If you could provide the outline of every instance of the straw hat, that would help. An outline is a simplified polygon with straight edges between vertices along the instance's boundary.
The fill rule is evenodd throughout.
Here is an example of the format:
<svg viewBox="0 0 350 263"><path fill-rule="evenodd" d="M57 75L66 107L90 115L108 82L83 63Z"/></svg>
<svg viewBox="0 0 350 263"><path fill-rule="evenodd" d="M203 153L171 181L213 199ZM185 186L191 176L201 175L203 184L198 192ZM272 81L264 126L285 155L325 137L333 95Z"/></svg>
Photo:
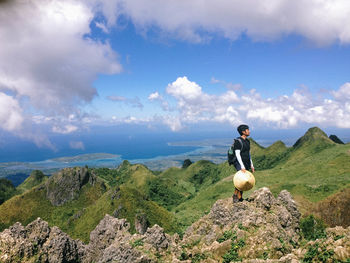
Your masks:
<svg viewBox="0 0 350 263"><path fill-rule="evenodd" d="M253 174L251 172L247 171L245 172L239 171L234 175L233 180L234 185L238 190L243 191L247 191L253 188L255 184L255 178Z"/></svg>

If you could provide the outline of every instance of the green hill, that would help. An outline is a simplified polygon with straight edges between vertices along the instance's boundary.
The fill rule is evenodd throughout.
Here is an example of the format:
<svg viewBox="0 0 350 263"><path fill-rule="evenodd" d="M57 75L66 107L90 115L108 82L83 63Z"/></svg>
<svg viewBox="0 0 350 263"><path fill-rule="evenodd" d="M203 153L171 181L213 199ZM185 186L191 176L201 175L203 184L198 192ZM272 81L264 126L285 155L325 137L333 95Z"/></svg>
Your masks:
<svg viewBox="0 0 350 263"><path fill-rule="evenodd" d="M260 146L252 139L251 148L253 159L256 169L255 175L256 179L256 187L243 195L245 197L249 196L252 191L263 186L267 186L276 194L285 189L291 192L295 198L299 201L300 209L306 214L316 207L318 202L345 189L350 188L350 144L343 145L337 144L330 140L324 132L318 128L310 128L293 146L288 148L280 140L266 148ZM218 166L220 180L214 184L201 189L193 198L187 200L172 209L175 213L179 221L184 225L188 225L198 219L199 216L206 212L213 203L219 198L223 198L231 196L233 192L232 174L236 172L234 168L227 165L227 163L223 163ZM329 217L326 212L321 213L323 217Z"/></svg>
<svg viewBox="0 0 350 263"><path fill-rule="evenodd" d="M21 193L22 193L33 188L34 187L44 182L48 179L48 176L44 175L40 170L35 170L33 171L32 171L29 177L21 184L16 188L20 194Z"/></svg>
<svg viewBox="0 0 350 263"><path fill-rule="evenodd" d="M107 180L96 176L93 169L81 168L66 168L53 175L46 181L27 191L20 195L15 196L3 203L0 207L0 231L18 221L25 225L39 217L49 222L51 226L58 226L74 238L79 238L84 241L88 240L89 234L96 226L99 221L104 217L106 213L118 215L121 217L127 218L131 224L131 229L135 229L134 220L138 214L143 213L147 215L147 219L150 225L155 224L161 225L169 232L175 232L177 229L177 225L172 214L154 202L150 200L136 189L125 186L109 186L106 182ZM138 165L129 167L131 171L137 170ZM117 179L112 177L109 178L112 182Z"/></svg>
<svg viewBox="0 0 350 263"><path fill-rule="evenodd" d="M194 163L185 168L170 168L162 172L153 172L143 165L139 164L132 165L126 160L117 169L99 168L94 169L80 168L70 168L64 169L47 179L38 173L29 177L20 187L26 191L4 202L0 207L0 230L18 221L26 224L40 216L52 225L56 225L73 237L87 240L89 233L103 217L107 213L119 217L127 218L131 225L131 229L135 232L135 219L140 215L145 215L149 225L158 224L169 232L182 231L207 212L216 200L232 196L234 190L232 180L235 169L226 162L217 165L209 161L202 160ZM251 151L256 170L256 187L244 194L245 199L253 190L267 186L275 195L284 189L290 191L299 204L299 209L305 214L315 211L319 216L328 219L330 209L320 209L319 207L332 207L332 200L340 200L339 192L347 193L340 196L346 200L335 202L343 207L348 204L350 184L350 144L336 144L319 128L315 127L308 130L292 147L288 147L280 140L268 147L262 147L251 138ZM337 219L347 215L343 212L338 210Z"/></svg>
<svg viewBox="0 0 350 263"><path fill-rule="evenodd" d="M14 186L10 180L4 178L0 178L0 205L4 202L9 199L14 195L16 194L16 190Z"/></svg>

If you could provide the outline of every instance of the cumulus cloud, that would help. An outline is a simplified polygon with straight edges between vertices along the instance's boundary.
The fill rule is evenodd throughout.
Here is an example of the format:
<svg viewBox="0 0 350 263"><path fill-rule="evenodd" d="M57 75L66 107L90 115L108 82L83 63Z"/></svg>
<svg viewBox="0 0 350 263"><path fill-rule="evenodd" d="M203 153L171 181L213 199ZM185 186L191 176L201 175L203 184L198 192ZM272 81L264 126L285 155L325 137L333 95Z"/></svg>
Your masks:
<svg viewBox="0 0 350 263"><path fill-rule="evenodd" d="M188 80L188 79L185 75L184 77L180 77L175 81L169 84L166 89L167 93L176 99L177 106L177 110L179 111L182 121L191 122L195 122L213 120L213 116L218 116L223 117L221 115L227 112L227 107L238 101L238 96L234 91L230 90L220 95L211 95L203 92L201 87L196 83Z"/></svg>
<svg viewBox="0 0 350 263"><path fill-rule="evenodd" d="M118 61L117 56L108 43L103 43L89 38L90 30L90 24L94 17L93 9L83 2L70 0L34 1L15 1L0 8L0 24L5 26L0 26L0 91L9 94L5 98L13 107L12 121L0 122L0 128L14 130L20 128L21 119L29 117L33 111L39 112L45 116L67 116L72 112L78 111L80 105L90 102L97 93L93 83L99 73L113 74L121 71L121 66ZM8 97L13 97L11 101Z"/></svg>
<svg viewBox="0 0 350 263"><path fill-rule="evenodd" d="M293 34L300 35L318 44L323 45L335 42L350 44L350 2L346 0L301 0L297 1L281 0L262 1L256 0L245 1L233 0L209 1L195 0L187 1L133 0L99 0L101 8L110 24L114 24L119 16L127 17L143 32L158 26L160 32L194 42L207 41L214 32L232 40L237 39L243 33L255 40L273 40L284 35Z"/></svg>
<svg viewBox="0 0 350 263"><path fill-rule="evenodd" d="M127 105L129 105L136 108L142 109L144 106L141 102L139 98L139 97L132 98L128 98L121 96L108 96L107 99L108 99L115 102L121 102Z"/></svg>
<svg viewBox="0 0 350 263"><path fill-rule="evenodd" d="M159 93L157 92L153 92L155 93L151 93L148 97L148 99L152 101L152 100L156 100L160 98L161 97Z"/></svg>
<svg viewBox="0 0 350 263"><path fill-rule="evenodd" d="M0 92L0 124L2 128L8 131L13 131L21 128L23 121L22 110L18 102L14 97L6 95L5 93Z"/></svg>
<svg viewBox="0 0 350 263"><path fill-rule="evenodd" d="M68 125L60 126L53 126L52 129L53 132L63 134L68 134L74 132L78 130L78 127L71 124L66 124Z"/></svg>
<svg viewBox="0 0 350 263"><path fill-rule="evenodd" d="M348 97L350 94L350 84L346 83L337 90L329 93L328 95L333 96L333 99L325 98L320 98L321 94L314 96L305 89L297 89L290 95L285 95L274 98L263 99L260 94L253 90L247 93L242 92L238 94L233 90L228 88L226 92L218 95L212 95L204 92L201 86L185 77L179 77L177 80L171 83L166 87L166 91L172 98L176 100L176 110L177 116L173 114L171 118L164 116L163 122L173 130L179 130L189 124L204 122L208 122L229 123L235 125L243 122L256 123L261 125L284 128L295 127L303 122L312 125L321 125L334 126L342 128L350 128L350 103Z"/></svg>
<svg viewBox="0 0 350 263"><path fill-rule="evenodd" d="M159 92L153 92L155 93L151 93L148 97L148 100L154 102L154 101L160 103L161 106L163 110L168 111L170 111L171 110L169 104Z"/></svg>
<svg viewBox="0 0 350 263"><path fill-rule="evenodd" d="M350 101L350 83L348 82L347 82L338 89L340 90L334 91L333 90L332 94L337 100L344 101Z"/></svg>

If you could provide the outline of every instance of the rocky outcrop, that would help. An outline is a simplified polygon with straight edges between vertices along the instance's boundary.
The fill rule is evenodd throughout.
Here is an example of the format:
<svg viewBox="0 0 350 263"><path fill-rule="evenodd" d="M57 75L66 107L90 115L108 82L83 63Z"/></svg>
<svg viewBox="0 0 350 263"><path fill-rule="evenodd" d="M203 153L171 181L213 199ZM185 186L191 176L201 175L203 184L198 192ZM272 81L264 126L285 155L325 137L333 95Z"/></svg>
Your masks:
<svg viewBox="0 0 350 263"><path fill-rule="evenodd" d="M56 227L50 228L46 222L39 218L34 221L25 227L24 227L19 223L17 223L0 233L0 262L33 262L36 260L40 262L77 262L83 253L79 253L80 249L83 245L80 241L76 241L72 239L66 234Z"/></svg>
<svg viewBox="0 0 350 263"><path fill-rule="evenodd" d="M90 173L88 169L84 167L78 167L74 168L65 168L60 171L49 178L45 185L47 194L46 193L47 198L54 206L58 206L62 205L67 202L76 198L79 194L81 188L87 183L94 184L96 180L96 176Z"/></svg>
<svg viewBox="0 0 350 263"><path fill-rule="evenodd" d="M240 261L248 263L269 262L276 262L295 263L303 261L308 262L319 262L328 257L327 262L346 261L350 256L350 226L346 229L339 227L327 229L327 237L313 241L300 241L299 221L300 215L295 202L289 192L283 190L276 199L268 188L261 188L253 193L249 199L239 203L233 204L231 198L219 200L214 204L210 212L188 228L181 239L178 234L168 235L158 224L134 234L130 234L130 224L124 219L119 219L109 215L105 216L91 233L89 244L84 244L78 240L73 240L56 227L49 227L47 223L39 218L24 228L19 222L0 233L0 262L123 262L229 262Z"/></svg>
<svg viewBox="0 0 350 263"><path fill-rule="evenodd" d="M236 236L237 240L244 240L245 245L240 251L242 257L247 258L262 258L264 255L270 258L280 258L293 250L293 245L299 242L299 220L300 214L297 209L295 203L288 192L282 192L276 200L268 188L263 188L254 192L248 200L232 205L232 200L228 199L224 200L217 200L209 214L205 216L188 228L184 236L184 242L189 243L197 242L202 251L211 254L213 258L220 259L230 246L232 236L223 242L218 242L226 235Z"/></svg>

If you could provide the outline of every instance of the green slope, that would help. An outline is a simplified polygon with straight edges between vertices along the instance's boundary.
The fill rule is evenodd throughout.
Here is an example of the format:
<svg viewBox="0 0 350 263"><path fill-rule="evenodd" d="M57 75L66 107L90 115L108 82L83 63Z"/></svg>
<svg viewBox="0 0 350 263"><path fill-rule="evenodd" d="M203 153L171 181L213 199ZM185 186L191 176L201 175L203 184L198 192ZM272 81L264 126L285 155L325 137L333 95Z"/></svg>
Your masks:
<svg viewBox="0 0 350 263"><path fill-rule="evenodd" d="M18 221L25 225L39 217L49 222L52 226L54 225L59 226L63 230L72 235L70 224L70 219L75 216L76 213L94 203L106 190L106 189L103 183L98 182L93 185L87 184L82 187L77 198L60 206L53 206L46 197L46 189L43 184L39 186L27 191L21 195L17 195L3 203L0 207L0 231Z"/></svg>
<svg viewBox="0 0 350 263"><path fill-rule="evenodd" d="M32 171L29 177L21 184L16 188L18 192L18 193L22 193L33 188L34 187L44 182L48 179L48 176L44 175L42 171L38 170L33 170L35 171Z"/></svg>
<svg viewBox="0 0 350 263"><path fill-rule="evenodd" d="M256 186L248 192L244 192L244 197L248 197L250 193L254 190L265 186L270 188L274 194L278 194L281 190L286 189L291 192L296 199L314 203L324 199L329 196L350 187L350 144L343 145L337 144L330 140L324 132L317 128L311 128L297 141L293 147L287 148L282 142L278 141L265 149L252 140L251 146L254 163L257 169L255 174L256 180ZM172 209L176 214L178 221L183 223L183 227L195 221L208 210L217 199L231 196L233 192L232 176L228 176L237 171L225 163L219 165L220 175L220 181L208 187L202 189L192 198L183 202Z"/></svg>
<svg viewBox="0 0 350 263"><path fill-rule="evenodd" d="M168 232L177 232L177 224L174 215L156 203L150 200L146 196L136 189L141 184L135 184L135 188L127 187L137 178L141 178L142 175L149 175L149 170L143 166L137 165L132 166L128 164L128 171L123 171L130 176L122 186L108 186L107 182L113 183L122 180L118 170L112 169L103 173L105 175L103 179L98 177L92 180L92 183L85 182L85 183L78 192L74 192L74 199L58 206L54 206L47 198L47 191L53 187L58 187L51 182L56 181L63 183L62 179L70 182L72 177L81 169L75 168L65 169L57 173L50 178L50 181L44 182L21 194L13 197L5 202L0 207L0 231L18 221L25 225L39 217L49 222L51 226L57 226L74 238L79 238L88 243L90 233L96 226L106 213L111 214L118 212L118 217L127 219L131 225L131 229L134 230L135 215L142 213L147 215L147 219L150 225L157 224L161 226ZM24 186L28 186L33 180L33 176L25 182ZM89 173L94 174L94 169L90 169Z"/></svg>
<svg viewBox="0 0 350 263"><path fill-rule="evenodd" d="M153 201L149 200L136 189L123 186L119 187L114 187L107 192L92 205L82 211L79 218L71 221L72 232L74 232L74 236L86 242L88 241L89 234L106 214L115 215L117 214L118 218L126 218L131 226L131 232L135 231L135 217L139 214L145 214L150 226L157 224L163 227L166 232L174 233L174 232L178 231L178 228L174 215Z"/></svg>
<svg viewBox="0 0 350 263"><path fill-rule="evenodd" d="M148 220L151 225L157 223L169 232L173 232L184 229L207 212L217 199L231 197L234 190L232 180L235 169L226 162L218 165L208 161L199 161L183 169L173 167L162 172L153 172L143 165L138 164L132 165L125 160L117 169L100 168L88 170L98 177L95 184L86 184L82 187L74 200L68 202L61 206L53 206L46 198L46 191L45 182L37 185L38 180L30 179L26 180L23 188L28 189L32 184L34 188L10 199L0 206L0 230L18 221L26 224L35 219L39 216L53 225L57 225L73 237L87 241L89 233L103 217L107 213L128 219L133 230L135 217L139 214L146 214ZM244 194L245 199L255 189L266 186L275 194L279 193L282 189L287 189L300 203L304 212L315 204L350 187L350 144L337 144L330 140L324 132L315 126L310 129L291 147L286 147L283 142L278 141L266 148L261 146L251 138L251 149L255 167L256 187Z"/></svg>
<svg viewBox="0 0 350 263"><path fill-rule="evenodd" d="M10 180L4 178L0 178L0 205L4 202L10 198L14 195L16 194L16 190L14 186Z"/></svg>

